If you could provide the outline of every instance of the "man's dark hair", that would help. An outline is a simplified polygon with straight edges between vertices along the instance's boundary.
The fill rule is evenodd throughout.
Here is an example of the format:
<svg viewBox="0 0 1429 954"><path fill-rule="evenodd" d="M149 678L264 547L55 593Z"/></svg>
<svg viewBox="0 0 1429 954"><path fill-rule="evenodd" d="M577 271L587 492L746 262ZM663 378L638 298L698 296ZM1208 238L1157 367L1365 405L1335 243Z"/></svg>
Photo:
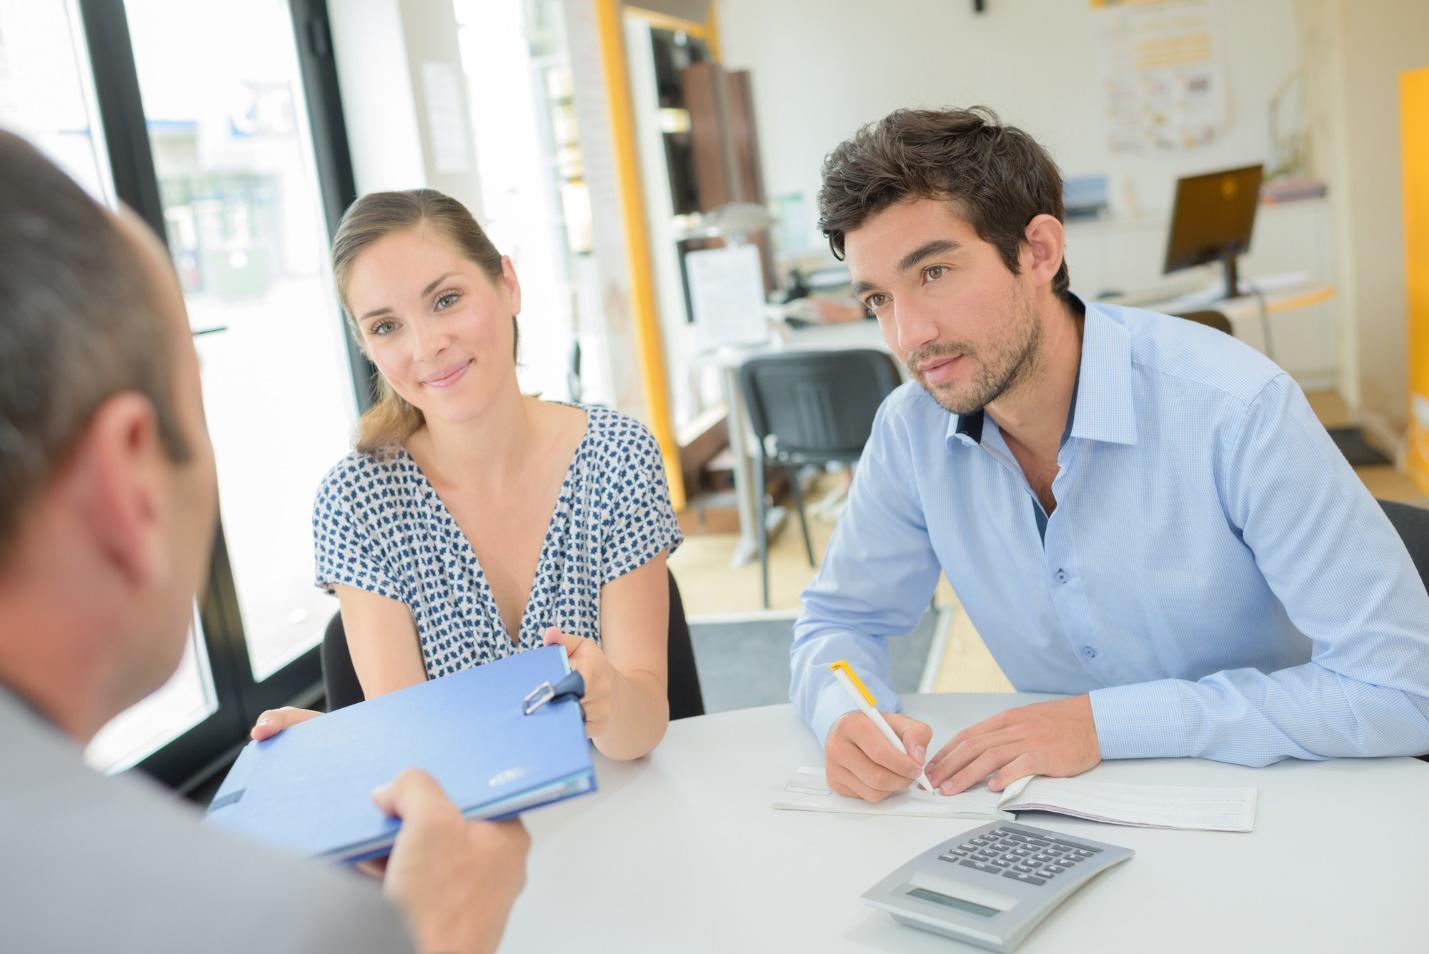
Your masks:
<svg viewBox="0 0 1429 954"><path fill-rule="evenodd" d="M176 461L186 460L190 453L175 422L171 400L171 353L167 335L159 325L156 297L132 241L120 232L113 220L84 190L23 139L0 129L0 559L8 553L25 510L63 460L99 405L107 398L122 391L140 392L153 403L165 448Z"/></svg>
<svg viewBox="0 0 1429 954"><path fill-rule="evenodd" d="M1018 254L1028 222L1044 212L1063 220L1062 179L1049 154L1021 129L1001 124L994 112L985 108L927 110L900 109L861 129L826 156L819 199L820 226L835 256L842 261L846 234L890 206L906 199L929 198L954 201L979 237L996 248L1009 271L1019 273ZM1053 280L1053 292L1065 299L1069 297L1068 269L1064 260Z"/></svg>

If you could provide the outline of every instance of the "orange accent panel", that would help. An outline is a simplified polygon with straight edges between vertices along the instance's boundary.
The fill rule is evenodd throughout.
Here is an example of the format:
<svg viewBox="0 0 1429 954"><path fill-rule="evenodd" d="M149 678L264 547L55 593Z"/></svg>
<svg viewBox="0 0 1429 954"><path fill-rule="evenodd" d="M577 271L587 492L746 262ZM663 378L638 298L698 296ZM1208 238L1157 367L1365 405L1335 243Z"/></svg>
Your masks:
<svg viewBox="0 0 1429 954"><path fill-rule="evenodd" d="M656 302L649 237L638 160L632 102L623 38L622 7L619 0L594 0L611 124L611 133L623 213L637 354L650 427L661 448L673 508L678 512L686 506L678 445L669 408L668 381Z"/></svg>
<svg viewBox="0 0 1429 954"><path fill-rule="evenodd" d="M1429 494L1429 67L1400 74L1401 131L1405 230L1409 404L1407 442L1405 467L1409 475L1424 493Z"/></svg>

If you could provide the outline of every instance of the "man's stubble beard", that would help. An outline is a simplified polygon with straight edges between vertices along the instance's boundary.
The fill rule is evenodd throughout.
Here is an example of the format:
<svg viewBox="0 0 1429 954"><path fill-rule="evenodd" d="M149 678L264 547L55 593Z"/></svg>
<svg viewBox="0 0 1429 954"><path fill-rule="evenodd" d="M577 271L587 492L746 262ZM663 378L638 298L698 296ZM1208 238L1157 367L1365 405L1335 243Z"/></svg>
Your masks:
<svg viewBox="0 0 1429 954"><path fill-rule="evenodd" d="M936 343L911 354L905 363L917 381L916 366L930 358L946 355L966 355L976 363L973 376L966 386L956 391L947 387L940 389L923 386L939 405L951 413L962 416L978 412L994 401L1039 376L1043 366L1041 350L1042 328L1035 313L1018 288L1014 286L1010 311L1016 324L1004 346L984 362L966 343Z"/></svg>

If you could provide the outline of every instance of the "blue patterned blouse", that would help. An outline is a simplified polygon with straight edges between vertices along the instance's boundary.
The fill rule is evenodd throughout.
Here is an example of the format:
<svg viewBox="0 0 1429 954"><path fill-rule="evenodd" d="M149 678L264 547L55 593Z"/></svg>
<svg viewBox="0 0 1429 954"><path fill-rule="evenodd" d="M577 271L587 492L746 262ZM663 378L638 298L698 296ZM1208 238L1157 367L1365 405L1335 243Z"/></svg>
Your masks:
<svg viewBox="0 0 1429 954"><path fill-rule="evenodd" d="M355 451L342 459L325 477L316 496L313 517L317 585L330 593L338 583L401 601L413 615L429 679L542 645L544 628L550 626L599 640L600 587L680 545L682 538L671 506L660 449L652 434L638 421L601 407L586 407L588 427L574 454L552 514L515 645L508 636L492 591L470 543L413 458L403 449L386 459Z"/></svg>

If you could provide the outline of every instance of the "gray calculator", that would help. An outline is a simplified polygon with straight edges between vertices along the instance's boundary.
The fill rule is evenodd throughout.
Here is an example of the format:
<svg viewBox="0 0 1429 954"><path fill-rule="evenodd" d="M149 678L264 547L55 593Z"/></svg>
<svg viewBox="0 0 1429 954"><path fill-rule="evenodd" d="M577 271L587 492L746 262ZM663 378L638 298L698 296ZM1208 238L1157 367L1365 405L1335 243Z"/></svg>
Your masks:
<svg viewBox="0 0 1429 954"><path fill-rule="evenodd" d="M1134 855L1130 849L1014 823L1001 822L984 825L925 851L891 873L861 896L867 903L888 913L902 923L996 951L1011 952L1051 910L1096 875Z"/></svg>

